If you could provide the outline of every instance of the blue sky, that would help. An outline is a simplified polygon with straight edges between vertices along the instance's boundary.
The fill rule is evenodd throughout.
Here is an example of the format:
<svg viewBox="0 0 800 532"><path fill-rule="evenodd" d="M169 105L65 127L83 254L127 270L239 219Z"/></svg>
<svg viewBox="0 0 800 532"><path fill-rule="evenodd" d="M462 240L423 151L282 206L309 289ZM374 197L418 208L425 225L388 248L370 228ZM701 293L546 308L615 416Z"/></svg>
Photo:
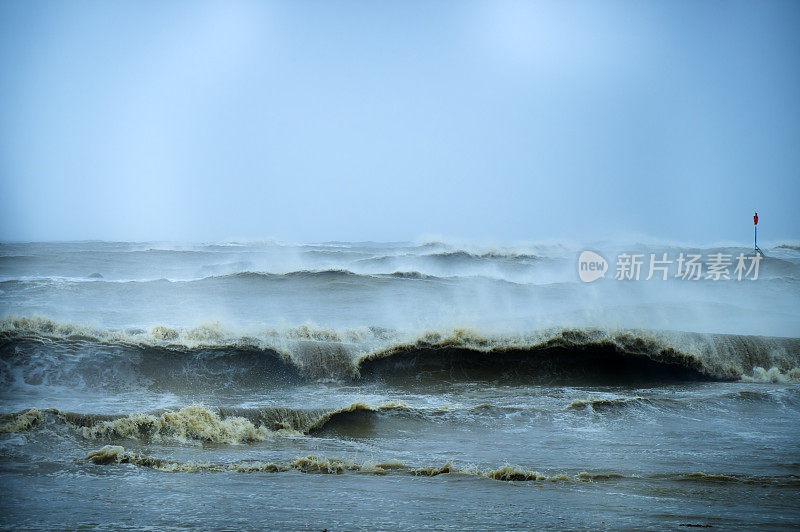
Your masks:
<svg viewBox="0 0 800 532"><path fill-rule="evenodd" d="M765 240L800 239L800 3L794 1L706 2L35 2L0 2L0 240L211 240L273 238L299 241L416 239L427 235L487 241L629 238L645 236L693 242L750 241L752 210L760 210L760 233Z"/></svg>

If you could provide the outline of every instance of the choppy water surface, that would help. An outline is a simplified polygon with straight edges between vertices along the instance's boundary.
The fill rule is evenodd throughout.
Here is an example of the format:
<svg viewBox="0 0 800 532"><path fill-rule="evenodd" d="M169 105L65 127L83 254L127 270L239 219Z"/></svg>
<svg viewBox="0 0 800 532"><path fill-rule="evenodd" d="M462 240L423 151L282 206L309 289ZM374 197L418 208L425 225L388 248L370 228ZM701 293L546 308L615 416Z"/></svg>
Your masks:
<svg viewBox="0 0 800 532"><path fill-rule="evenodd" d="M552 244L490 249L443 244L371 243L186 245L134 243L0 244L0 481L0 526L18 528L180 528L395 529L399 528L506 529L546 526L565 528L678 528L684 525L782 529L800 524L800 252L790 245L767 249L758 281L662 280L579 282L575 262L580 250ZM639 244L626 251L678 254L679 248L652 248ZM704 254L749 252L734 247L692 250ZM598 249L609 259L623 248Z"/></svg>

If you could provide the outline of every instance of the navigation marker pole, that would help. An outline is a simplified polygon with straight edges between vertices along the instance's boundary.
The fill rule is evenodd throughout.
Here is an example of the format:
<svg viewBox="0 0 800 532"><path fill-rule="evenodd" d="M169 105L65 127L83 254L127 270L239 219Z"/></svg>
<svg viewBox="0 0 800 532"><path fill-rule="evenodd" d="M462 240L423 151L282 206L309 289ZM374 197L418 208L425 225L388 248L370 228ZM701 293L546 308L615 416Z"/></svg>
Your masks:
<svg viewBox="0 0 800 532"><path fill-rule="evenodd" d="M753 220L754 224L754 252L761 255L763 258L764 254L761 249L757 246L757 232L758 216L757 212L754 212Z"/></svg>

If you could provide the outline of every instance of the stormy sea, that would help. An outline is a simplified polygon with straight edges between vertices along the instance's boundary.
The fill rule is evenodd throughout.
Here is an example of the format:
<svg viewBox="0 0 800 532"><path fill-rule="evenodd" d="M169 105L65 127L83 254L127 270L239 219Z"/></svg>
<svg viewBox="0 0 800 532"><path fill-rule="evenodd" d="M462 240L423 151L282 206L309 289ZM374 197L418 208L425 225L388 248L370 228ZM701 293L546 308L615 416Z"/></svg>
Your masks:
<svg viewBox="0 0 800 532"><path fill-rule="evenodd" d="M307 245L276 242L208 244L77 242L0 244L0 521L2 529L253 529L330 530L586 528L684 530L701 527L785 529L800 526L800 248L787 243L766 247L758 271L737 279L734 257L754 250L735 246L688 248L658 244L598 244L591 249L609 262L606 276L586 283L578 277L580 247L556 243L496 247L437 242L413 243L331 242ZM697 254L706 268L698 278L682 278L676 264L647 280L650 254L660 258ZM641 278L614 278L620 253L644 257ZM707 276L714 254L733 257L728 276Z"/></svg>

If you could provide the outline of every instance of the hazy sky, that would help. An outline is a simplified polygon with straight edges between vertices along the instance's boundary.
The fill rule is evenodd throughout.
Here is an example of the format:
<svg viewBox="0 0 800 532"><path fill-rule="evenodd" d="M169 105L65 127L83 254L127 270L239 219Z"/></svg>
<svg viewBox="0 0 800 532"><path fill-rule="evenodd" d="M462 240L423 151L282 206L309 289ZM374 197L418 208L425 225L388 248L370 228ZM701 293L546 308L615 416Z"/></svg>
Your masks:
<svg viewBox="0 0 800 532"><path fill-rule="evenodd" d="M758 207L762 239L800 239L800 1L422 2L149 2L1 1L0 16L0 239L224 240L272 238L303 241L413 239L428 236L497 241L618 238L633 235L709 243L752 238L752 210Z"/></svg>

